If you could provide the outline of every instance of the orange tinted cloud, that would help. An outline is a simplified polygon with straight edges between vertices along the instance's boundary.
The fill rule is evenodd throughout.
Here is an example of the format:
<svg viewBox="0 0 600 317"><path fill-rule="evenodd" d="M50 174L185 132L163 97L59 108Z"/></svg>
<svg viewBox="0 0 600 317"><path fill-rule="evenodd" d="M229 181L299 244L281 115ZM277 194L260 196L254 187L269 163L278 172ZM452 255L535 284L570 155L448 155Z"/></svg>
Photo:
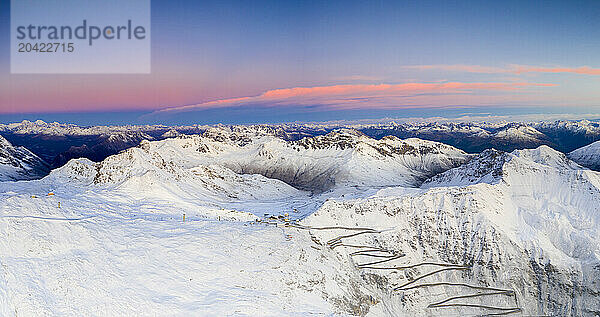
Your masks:
<svg viewBox="0 0 600 317"><path fill-rule="evenodd" d="M495 101L504 102L511 99L514 93L535 87L551 87L557 85L542 83L509 82L472 83L452 82L444 83L415 83L364 85L342 85L290 88L270 90L256 96L216 100L199 104L164 109L157 112L187 111L250 105L259 105L263 107L288 106L320 106L329 109L342 109L373 108L390 109L402 107L409 105L427 105L440 106L461 103L483 101L487 104Z"/></svg>

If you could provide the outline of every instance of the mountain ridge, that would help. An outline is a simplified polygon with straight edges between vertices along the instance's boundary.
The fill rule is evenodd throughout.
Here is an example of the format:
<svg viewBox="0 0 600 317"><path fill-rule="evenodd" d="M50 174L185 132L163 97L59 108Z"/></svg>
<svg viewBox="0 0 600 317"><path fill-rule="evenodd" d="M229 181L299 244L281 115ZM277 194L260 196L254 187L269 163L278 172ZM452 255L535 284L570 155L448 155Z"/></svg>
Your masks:
<svg viewBox="0 0 600 317"><path fill-rule="evenodd" d="M34 179L44 177L49 171L49 165L36 155L24 147L15 147L7 140L0 135L0 181L12 180L13 181Z"/></svg>

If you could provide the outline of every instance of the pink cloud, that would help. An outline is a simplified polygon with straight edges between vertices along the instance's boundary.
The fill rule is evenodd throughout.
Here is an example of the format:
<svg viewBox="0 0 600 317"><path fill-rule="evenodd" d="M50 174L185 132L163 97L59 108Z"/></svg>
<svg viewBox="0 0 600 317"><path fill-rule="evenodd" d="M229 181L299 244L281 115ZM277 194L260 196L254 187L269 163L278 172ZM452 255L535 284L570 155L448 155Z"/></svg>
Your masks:
<svg viewBox="0 0 600 317"><path fill-rule="evenodd" d="M341 109L373 108L386 109L400 108L413 105L445 106L455 104L478 103L492 104L497 101L504 103L508 100L515 100L514 95L519 94L528 88L557 86L555 84L515 82L466 83L456 82L448 82L444 83L415 83L364 85L342 85L307 87L300 87L269 90L257 96L223 99L192 105L168 108L159 111L157 113L186 111L241 106L257 104L263 107L296 106L317 106L324 107L330 110Z"/></svg>
<svg viewBox="0 0 600 317"><path fill-rule="evenodd" d="M500 74L513 73L511 74L534 73L569 73L589 75L600 75L600 68L592 68L587 66L577 67L545 67L522 65L509 65L505 67L492 67L476 65L462 65L420 65L406 66L403 68L421 70L437 70L458 72L475 73Z"/></svg>
<svg viewBox="0 0 600 317"><path fill-rule="evenodd" d="M457 72L480 73L504 73L511 72L503 68L475 65L465 65L460 64L456 65L421 65L405 66L404 68L410 69L423 70L439 70Z"/></svg>
<svg viewBox="0 0 600 317"><path fill-rule="evenodd" d="M514 73L518 74L523 73L529 72L550 73L571 73L589 75L600 75L600 68L591 68L587 66L579 67L575 68L563 67L559 67L549 68L545 67L523 66L515 65Z"/></svg>

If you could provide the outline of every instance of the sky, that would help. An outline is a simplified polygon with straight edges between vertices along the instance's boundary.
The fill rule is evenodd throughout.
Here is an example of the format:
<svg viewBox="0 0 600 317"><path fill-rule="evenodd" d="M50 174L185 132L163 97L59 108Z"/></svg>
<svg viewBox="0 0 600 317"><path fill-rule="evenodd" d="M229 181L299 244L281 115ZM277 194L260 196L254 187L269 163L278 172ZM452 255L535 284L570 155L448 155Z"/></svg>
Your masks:
<svg viewBox="0 0 600 317"><path fill-rule="evenodd" d="M165 123L247 123L357 119L388 117L459 115L470 113L518 114L527 113L600 113L600 18L600 1L257 1L215 1L151 0L151 74L10 74L10 1L0 0L0 122L41 119L86 124Z"/></svg>

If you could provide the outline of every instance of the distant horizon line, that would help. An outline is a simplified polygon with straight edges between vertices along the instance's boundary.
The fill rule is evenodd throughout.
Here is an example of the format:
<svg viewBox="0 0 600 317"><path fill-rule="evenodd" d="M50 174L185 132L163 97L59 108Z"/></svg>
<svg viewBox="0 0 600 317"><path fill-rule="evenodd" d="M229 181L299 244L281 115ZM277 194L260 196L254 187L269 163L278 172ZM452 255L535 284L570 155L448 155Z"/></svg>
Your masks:
<svg viewBox="0 0 600 317"><path fill-rule="evenodd" d="M205 126L209 127L222 125L223 126L262 126L303 125L340 125L338 126L365 124L363 125L376 124L385 124L396 123L400 124L411 123L443 123L454 122L458 123L481 122L499 123L504 122L508 123L517 122L521 122L525 123L532 122L557 121L600 121L600 113L574 114L532 114L510 115L474 114L465 113L455 116L432 116L398 117L389 117L354 119L342 119L315 121L305 121L299 120L293 121L271 122L243 123L226 123L222 122L214 123L197 123L181 124L159 123L138 123L116 124L107 123L101 124L82 124L64 121L37 119L25 119L9 122L1 120L2 114L0 114L0 125L4 126L23 123L27 122L35 124L55 124L76 126L81 128L92 127L154 126L179 127ZM115 113L113 112L101 112L104 113Z"/></svg>

